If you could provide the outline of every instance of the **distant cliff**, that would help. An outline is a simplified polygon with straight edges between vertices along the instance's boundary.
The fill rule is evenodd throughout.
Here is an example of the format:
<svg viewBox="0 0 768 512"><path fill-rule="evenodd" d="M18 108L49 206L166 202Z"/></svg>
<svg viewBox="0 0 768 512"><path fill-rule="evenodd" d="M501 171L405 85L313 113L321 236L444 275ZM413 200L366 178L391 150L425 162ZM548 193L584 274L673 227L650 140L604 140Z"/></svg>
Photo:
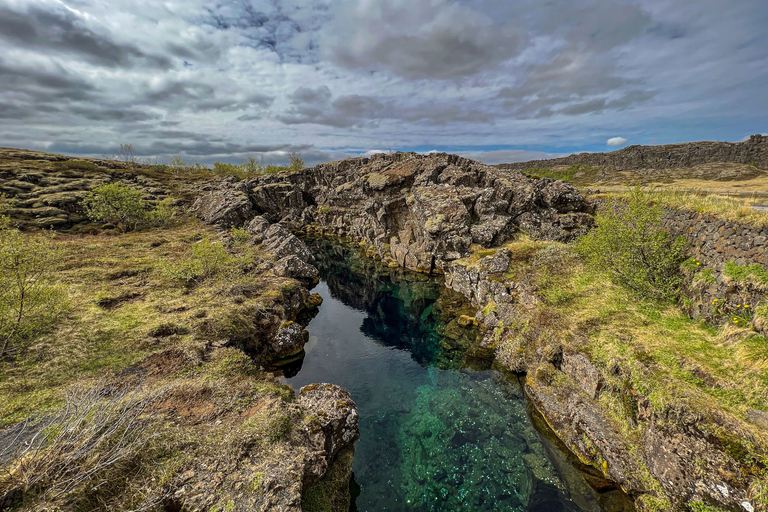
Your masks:
<svg viewBox="0 0 768 512"><path fill-rule="evenodd" d="M715 162L751 164L761 169L768 169L768 136L754 135L745 141L736 143L724 142L695 142L654 146L633 145L610 153L582 153L554 159L502 164L497 167L508 169L522 169L534 167L545 167L568 166L576 164L585 164L595 167L605 167L618 170L655 169L667 169L691 167L696 165Z"/></svg>

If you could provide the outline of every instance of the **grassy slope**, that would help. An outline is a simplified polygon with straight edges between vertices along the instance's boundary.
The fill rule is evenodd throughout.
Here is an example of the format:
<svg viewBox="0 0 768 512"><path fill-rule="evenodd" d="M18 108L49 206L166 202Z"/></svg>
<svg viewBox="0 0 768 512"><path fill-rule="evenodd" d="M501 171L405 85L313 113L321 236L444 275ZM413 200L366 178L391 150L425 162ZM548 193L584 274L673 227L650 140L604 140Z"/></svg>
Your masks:
<svg viewBox="0 0 768 512"><path fill-rule="evenodd" d="M93 481L86 481L64 497L43 496L34 487L14 509L50 506L72 509L132 509L141 503L164 502L168 490L182 486L181 472L191 469L202 482L200 500L211 500L212 509L226 509L235 487L252 478L252 500L264 493L255 482L264 480L265 468L292 461L291 429L303 429L304 419L295 405L293 392L259 369L237 348L216 348L248 325L240 324L241 316L258 309L280 313L284 297L295 293L299 283L260 270L259 262L273 257L247 245L227 242L234 259L219 272L189 286L166 278L161 269L168 264L189 261L192 245L203 239L220 240L221 235L199 221L183 216L174 227L122 234L81 223L73 232L56 234L54 241L61 249L61 257L51 271L68 296L69 310L53 331L32 341L16 359L0 363L0 430L30 417L51 418L63 407L72 388L132 389L131 396L160 397L147 421L147 443L120 463L99 473L101 492L90 492ZM81 163L28 159L10 161L4 153L0 171L7 174L33 173L51 179L73 169L100 182L109 171ZM141 168L128 174L158 182L165 193L184 201L203 177L176 177ZM0 503L5 485L12 485L29 473L17 465L10 467L7 460L0 460ZM228 477L205 476L206 466L225 471ZM70 464L82 468L99 457L94 453L90 459ZM23 194L58 191L35 188ZM272 472L287 478L288 470ZM234 284L248 292L235 291Z"/></svg>
<svg viewBox="0 0 768 512"><path fill-rule="evenodd" d="M521 277L534 284L542 301L515 330L522 335L501 338L500 352L517 353L523 350L537 350L525 336L529 322L534 322L541 331L536 342L545 345L551 340L560 340L572 350L587 353L607 380L599 399L614 426L636 447L643 446L642 431L635 419L639 400L648 399L655 411L677 411L668 417L696 416L698 429L717 438L728 453L748 467L747 478L758 477L752 482L756 502L768 508L768 433L746 421L749 408L768 411L768 339L745 327L709 325L685 316L676 305L640 301L625 288L613 283L606 275L585 267L567 245L550 242L536 242L524 238L506 245L514 254L505 280L516 281ZM494 250L479 251L458 263L471 266L480 258L492 254ZM646 475L647 486L652 489L656 484ZM620 373L611 368L622 368Z"/></svg>

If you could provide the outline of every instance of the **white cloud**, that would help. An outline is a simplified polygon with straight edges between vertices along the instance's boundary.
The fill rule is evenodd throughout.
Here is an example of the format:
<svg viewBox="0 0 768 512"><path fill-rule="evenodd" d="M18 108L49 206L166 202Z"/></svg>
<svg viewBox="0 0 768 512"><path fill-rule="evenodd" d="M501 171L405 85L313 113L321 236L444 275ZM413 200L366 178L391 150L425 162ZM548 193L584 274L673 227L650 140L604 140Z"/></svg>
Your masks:
<svg viewBox="0 0 768 512"><path fill-rule="evenodd" d="M627 143L629 141L625 138L621 137L613 137L607 140L607 145L610 146L621 146Z"/></svg>

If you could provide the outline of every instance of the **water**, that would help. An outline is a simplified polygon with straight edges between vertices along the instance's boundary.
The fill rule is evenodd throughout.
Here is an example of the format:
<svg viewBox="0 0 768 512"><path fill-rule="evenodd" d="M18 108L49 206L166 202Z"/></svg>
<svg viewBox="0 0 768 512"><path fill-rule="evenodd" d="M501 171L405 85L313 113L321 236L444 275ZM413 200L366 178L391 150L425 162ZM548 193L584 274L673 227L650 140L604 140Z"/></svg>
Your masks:
<svg viewBox="0 0 768 512"><path fill-rule="evenodd" d="M492 370L476 352L476 331L458 325L454 319L462 303L437 281L399 271L383 272L368 260L337 246L315 246L322 281L314 290L325 299L316 317L308 325L310 336L304 359L285 369L286 380L296 389L313 382L330 382L348 389L359 408L361 438L357 441L354 462L354 511L599 511L598 497L588 488L553 445L541 437L532 425L519 382Z"/></svg>

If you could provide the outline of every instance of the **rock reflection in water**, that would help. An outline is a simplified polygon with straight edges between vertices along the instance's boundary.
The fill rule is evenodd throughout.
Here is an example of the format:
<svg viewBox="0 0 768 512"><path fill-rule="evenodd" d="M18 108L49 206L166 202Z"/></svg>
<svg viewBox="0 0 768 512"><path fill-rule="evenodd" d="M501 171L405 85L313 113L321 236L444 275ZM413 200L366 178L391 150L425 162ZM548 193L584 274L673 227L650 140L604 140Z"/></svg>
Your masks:
<svg viewBox="0 0 768 512"><path fill-rule="evenodd" d="M471 370L463 351L455 348L473 343L473 329L463 329L468 340L445 343L443 338L450 320L461 312L461 302L447 293L438 280L377 267L369 260L338 246L312 243L323 282L314 290L325 298L319 313L308 326L310 337L299 373L286 380L296 388L314 382L330 382L348 389L359 408L361 437L357 443L354 463L356 511L564 511L599 510L585 488L567 487L559 476L529 418L520 385L491 370Z"/></svg>

